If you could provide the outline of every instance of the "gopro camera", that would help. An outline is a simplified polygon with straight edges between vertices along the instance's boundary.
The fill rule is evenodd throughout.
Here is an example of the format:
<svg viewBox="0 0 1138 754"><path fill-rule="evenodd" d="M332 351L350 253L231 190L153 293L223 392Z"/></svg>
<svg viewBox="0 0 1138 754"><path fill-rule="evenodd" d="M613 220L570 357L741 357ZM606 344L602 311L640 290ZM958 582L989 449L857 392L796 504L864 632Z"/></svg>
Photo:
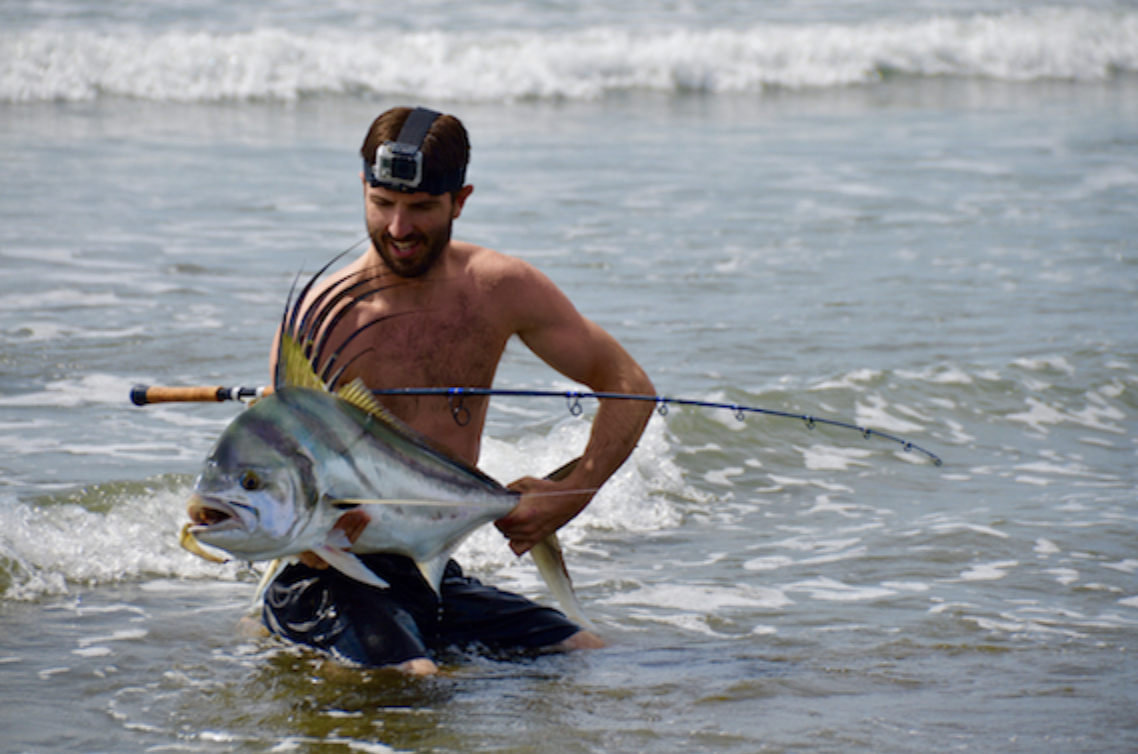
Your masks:
<svg viewBox="0 0 1138 754"><path fill-rule="evenodd" d="M373 184L385 185L402 189L417 189L422 181L423 175L423 155L418 145L395 142L386 142L377 149L375 162L372 169L373 177Z"/></svg>

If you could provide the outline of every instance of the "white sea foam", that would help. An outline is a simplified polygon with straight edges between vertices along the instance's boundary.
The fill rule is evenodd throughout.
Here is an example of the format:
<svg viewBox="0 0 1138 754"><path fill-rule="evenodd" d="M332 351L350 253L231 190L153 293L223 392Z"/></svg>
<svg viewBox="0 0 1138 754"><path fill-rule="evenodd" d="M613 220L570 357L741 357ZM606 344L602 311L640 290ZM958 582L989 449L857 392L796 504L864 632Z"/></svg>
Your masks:
<svg viewBox="0 0 1138 754"><path fill-rule="evenodd" d="M737 467L724 468L724 469L709 471L705 473L704 478L708 483L720 486L733 486L733 482L729 479L734 476L740 476L744 474L744 469Z"/></svg>
<svg viewBox="0 0 1138 754"><path fill-rule="evenodd" d="M806 468L818 471L848 471L852 466L865 467L871 465L863 460L872 456L872 451L860 448L841 448L816 444L808 448L794 447L803 455Z"/></svg>
<svg viewBox="0 0 1138 754"><path fill-rule="evenodd" d="M1120 409L1110 405L1099 393L1091 392L1087 394L1088 405L1077 411L1067 411L1030 396L1025 399L1028 410L1006 416L1008 420L1023 423L1042 435L1048 434L1048 429L1043 425L1056 425L1068 423L1114 434L1125 434L1125 430L1114 423L1127 417Z"/></svg>
<svg viewBox="0 0 1138 754"><path fill-rule="evenodd" d="M846 602L875 600L893 596L897 593L892 588L868 586L854 586L829 578L823 577L817 579L800 582L786 586L785 590L789 592L807 592L814 600Z"/></svg>
<svg viewBox="0 0 1138 754"><path fill-rule="evenodd" d="M780 589L742 585L729 588L686 584L682 585L658 585L645 587L634 591L626 591L601 600L601 604L618 605L641 605L691 611L701 614L714 613L734 608L777 609L793 603Z"/></svg>
<svg viewBox="0 0 1138 754"><path fill-rule="evenodd" d="M67 594L71 584L109 583L159 574L181 577L236 578L242 568L235 564L220 566L207 563L180 549L177 543L178 516L170 512L182 510L187 490L122 496L106 511L89 509L76 504L37 506L0 497L0 562L4 562L9 584L3 597L9 599L32 599L45 594Z"/></svg>
<svg viewBox="0 0 1138 754"><path fill-rule="evenodd" d="M947 364L934 367L930 367L920 371L898 370L897 375L906 379L910 379L945 385L971 385L974 381L972 376L962 369L954 365ZM934 399L934 403L947 408L952 408L951 402L945 407L943 401L938 402Z"/></svg>
<svg viewBox="0 0 1138 754"><path fill-rule="evenodd" d="M1118 563L1104 564L1104 567L1124 573L1131 574L1138 573L1138 560L1132 559L1127 559Z"/></svg>
<svg viewBox="0 0 1138 754"><path fill-rule="evenodd" d="M947 522L932 525L929 530L939 533L953 533L959 531L968 531L1001 539L1007 539L1009 535L991 527L981 525L958 522Z"/></svg>
<svg viewBox="0 0 1138 754"><path fill-rule="evenodd" d="M964 581L992 581L1002 579L1007 575L1008 569L1018 566L1018 562L1014 561L1002 561L975 565L960 574L960 578Z"/></svg>
<svg viewBox="0 0 1138 754"><path fill-rule="evenodd" d="M1058 583L1065 586L1077 582L1080 577L1078 570L1067 568L1057 568L1053 569L1047 569L1043 572L1053 575Z"/></svg>
<svg viewBox="0 0 1138 754"><path fill-rule="evenodd" d="M770 571L794 564L794 560L786 556L769 556L751 559L743 563L744 570L753 571Z"/></svg>
<svg viewBox="0 0 1138 754"><path fill-rule="evenodd" d="M860 425L885 431L906 434L918 433L924 428L920 425L899 419L891 415L888 411L890 407L885 399L876 395L871 395L867 397L869 405L857 402L856 419Z"/></svg>
<svg viewBox="0 0 1138 754"><path fill-rule="evenodd" d="M76 379L55 380L45 383L43 391L0 397L0 406L45 407L73 407L87 405L122 405L133 384L127 379L110 375L93 373L84 375Z"/></svg>
<svg viewBox="0 0 1138 754"><path fill-rule="evenodd" d="M878 378L883 374L879 371L868 369L860 369L849 373L838 378L826 381L813 386L813 390L840 390L844 389L861 390L861 386L857 383L866 383Z"/></svg>
<svg viewBox="0 0 1138 754"><path fill-rule="evenodd" d="M1075 373L1075 369L1064 356L1052 356L1051 357L1029 358L1022 358L1014 361L1012 365L1031 371L1048 371L1061 373L1072 377Z"/></svg>
<svg viewBox="0 0 1138 754"><path fill-rule="evenodd" d="M390 35L382 42L344 26L315 26L306 30L262 27L229 32L106 26L97 31L53 26L0 33L0 101L15 102L91 99L106 95L175 101L267 99L290 100L309 94L414 94L425 99L499 101L532 98L591 99L616 90L728 92L759 91L767 87L820 88L872 84L887 75L984 77L1013 82L1047 79L1101 81L1117 71L1138 71L1138 12L1069 8L983 15L869 22L858 24L760 24L742 28L628 30L604 26L568 30L484 29L473 31L423 31Z"/></svg>

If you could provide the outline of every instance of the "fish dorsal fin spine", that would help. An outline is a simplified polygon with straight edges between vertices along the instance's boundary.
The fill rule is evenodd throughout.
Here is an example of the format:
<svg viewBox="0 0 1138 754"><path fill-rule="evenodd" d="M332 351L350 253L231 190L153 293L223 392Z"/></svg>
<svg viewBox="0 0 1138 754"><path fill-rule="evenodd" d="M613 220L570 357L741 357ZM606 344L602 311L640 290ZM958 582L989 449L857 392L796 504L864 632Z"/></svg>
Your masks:
<svg viewBox="0 0 1138 754"><path fill-rule="evenodd" d="M304 353L304 346L287 333L281 335L278 359L283 365L284 387L300 387L324 391L328 389L317 375L312 365Z"/></svg>
<svg viewBox="0 0 1138 754"><path fill-rule="evenodd" d="M337 396L348 403L368 413L382 418L390 422L394 422L394 417L379 402L371 391L358 376L349 383L340 387L336 392Z"/></svg>

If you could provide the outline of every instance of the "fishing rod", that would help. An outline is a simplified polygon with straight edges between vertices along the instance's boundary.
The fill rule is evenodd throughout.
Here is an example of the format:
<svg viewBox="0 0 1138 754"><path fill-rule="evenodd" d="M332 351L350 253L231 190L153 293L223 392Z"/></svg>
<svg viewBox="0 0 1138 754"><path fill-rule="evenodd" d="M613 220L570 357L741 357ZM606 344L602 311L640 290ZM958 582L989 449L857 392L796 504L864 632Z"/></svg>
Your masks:
<svg viewBox="0 0 1138 754"><path fill-rule="evenodd" d="M666 416L671 405L728 410L741 422L750 414L800 420L810 429L823 425L860 432L865 440L875 437L899 444L905 452L915 451L925 456L937 467L944 465L942 459L934 453L904 438L892 434L846 422L809 415L786 412L741 404L647 395L569 390L559 391L488 388L444 387L440 388L391 388L371 391L378 396L437 396L446 397L455 421L464 426L470 419L470 411L462 403L462 397L483 397L487 396L565 398L570 415L580 416L583 411L582 399L639 401L653 403L658 414ZM214 402L251 400L272 394L272 387L231 387L211 386L181 388L137 385L130 391L131 402L139 406L161 402Z"/></svg>

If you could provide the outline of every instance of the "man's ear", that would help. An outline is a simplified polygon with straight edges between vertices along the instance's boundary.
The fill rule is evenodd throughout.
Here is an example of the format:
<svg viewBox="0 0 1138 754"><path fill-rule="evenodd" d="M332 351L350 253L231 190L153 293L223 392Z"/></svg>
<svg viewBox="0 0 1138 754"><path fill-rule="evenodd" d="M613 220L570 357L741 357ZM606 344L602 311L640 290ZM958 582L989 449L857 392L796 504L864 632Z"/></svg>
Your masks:
<svg viewBox="0 0 1138 754"><path fill-rule="evenodd" d="M454 193L454 200L452 210L452 220L456 219L460 216L466 201L474 190L474 185L466 185Z"/></svg>

